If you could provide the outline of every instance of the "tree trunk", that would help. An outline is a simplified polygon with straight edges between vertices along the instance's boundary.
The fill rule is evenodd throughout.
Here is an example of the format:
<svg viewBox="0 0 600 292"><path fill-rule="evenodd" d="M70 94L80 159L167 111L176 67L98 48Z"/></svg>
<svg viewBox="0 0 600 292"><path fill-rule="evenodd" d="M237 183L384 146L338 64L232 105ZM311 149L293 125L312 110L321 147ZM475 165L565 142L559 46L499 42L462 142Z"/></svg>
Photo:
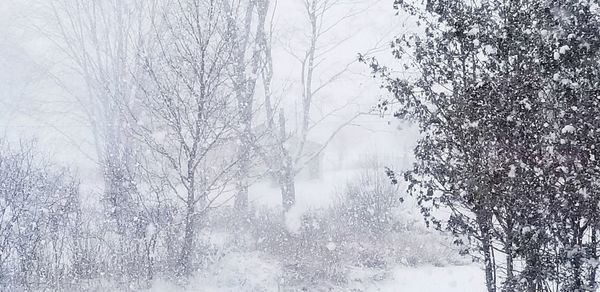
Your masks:
<svg viewBox="0 0 600 292"><path fill-rule="evenodd" d="M510 292L514 290L516 282L514 276L514 262L512 246L513 244L513 226L511 218L507 218L506 227L506 239L504 249L506 256L506 281L504 287L504 291Z"/></svg>
<svg viewBox="0 0 600 292"><path fill-rule="evenodd" d="M249 202L248 193L249 185L248 181L250 164L250 157L249 153L250 143L251 143L248 139L242 138L238 150L239 159L238 164L238 169L236 187L237 192L235 198L234 205L237 210L242 213L247 211ZM241 134L245 136L250 134L245 132Z"/></svg>
<svg viewBox="0 0 600 292"><path fill-rule="evenodd" d="M482 248L481 250L483 254L484 258L484 264L487 292L496 292L496 288L495 269L492 257L492 242L490 226L491 226L491 219L489 215L484 210L484 214L477 215L478 224L482 234L481 240Z"/></svg>
<svg viewBox="0 0 600 292"><path fill-rule="evenodd" d="M179 276L190 276L192 269L192 253L194 248L195 226L196 197L195 176L192 166L193 164L191 159L188 163L188 172L187 181L190 183L187 187L187 192L186 213L184 229L184 238L182 243L182 247L178 270Z"/></svg>
<svg viewBox="0 0 600 292"><path fill-rule="evenodd" d="M489 235L484 235L484 239L482 243L484 258L485 272L487 292L496 292L496 283L494 275L494 269L492 260L491 249L491 242L489 239Z"/></svg>
<svg viewBox="0 0 600 292"><path fill-rule="evenodd" d="M279 115L280 131L279 147L281 164L279 172L279 182L281 190L282 198L282 204L285 212L289 211L295 203L295 173L293 161L290 155L288 150L284 147L284 142L286 138L285 116L282 110Z"/></svg>
<svg viewBox="0 0 600 292"><path fill-rule="evenodd" d="M181 256L179 263L178 272L181 276L190 276L192 269L192 255L194 244L194 240L195 234L194 229L194 225L195 210L193 202L191 202L192 204L188 201L187 211L186 215L185 224L184 237L182 245Z"/></svg>
<svg viewBox="0 0 600 292"><path fill-rule="evenodd" d="M254 88L254 84L251 90L247 88L246 83L251 82L255 83L255 80L249 81L245 80L244 68L240 68L238 73L239 83L237 91L237 95L240 119L239 126L240 130L237 149L238 158L237 171L237 180L236 184L237 192L235 199L234 205L239 212L246 212L248 205L248 193L249 183L248 183L250 164L250 152L253 147L252 134L252 103ZM243 54L238 61L243 66Z"/></svg>
<svg viewBox="0 0 600 292"><path fill-rule="evenodd" d="M295 203L296 200L295 195L295 180L293 170L291 167L291 159L288 154L286 166L285 164L283 168L280 175L280 185L282 197L282 204L285 212L289 211Z"/></svg>
<svg viewBox="0 0 600 292"><path fill-rule="evenodd" d="M590 258L595 262L599 261L598 260L597 251L597 246L598 242L597 241L596 226L594 225L592 226L591 239ZM589 280L588 278L589 286L591 291L596 291L597 289L597 284L596 280L597 270L598 268L596 264L593 264L590 270Z"/></svg>
<svg viewBox="0 0 600 292"><path fill-rule="evenodd" d="M250 173L250 152L253 147L252 134L253 102L258 73L260 68L259 55L255 51L251 64L247 64L246 55L249 48L250 38L252 31L252 27L253 13L256 2L251 0L247 5L241 29L237 24L232 33L232 39L237 47L235 57L234 84L238 106L238 112L240 119L239 125L241 132L239 133L238 158L238 173L237 192L234 204L238 211L245 212L248 206L248 191L249 185L248 180ZM225 2L231 23L237 22L233 18L233 9ZM248 65L252 71L249 77L246 72ZM264 25L264 17L263 22L258 24L258 31L261 31L260 25Z"/></svg>
<svg viewBox="0 0 600 292"><path fill-rule="evenodd" d="M579 219L574 219L573 230L573 240L570 248L575 248L577 249L573 256L571 257L571 261L573 286L570 287L571 291L582 291L583 286L582 275L582 257L581 253L582 241L582 234Z"/></svg>

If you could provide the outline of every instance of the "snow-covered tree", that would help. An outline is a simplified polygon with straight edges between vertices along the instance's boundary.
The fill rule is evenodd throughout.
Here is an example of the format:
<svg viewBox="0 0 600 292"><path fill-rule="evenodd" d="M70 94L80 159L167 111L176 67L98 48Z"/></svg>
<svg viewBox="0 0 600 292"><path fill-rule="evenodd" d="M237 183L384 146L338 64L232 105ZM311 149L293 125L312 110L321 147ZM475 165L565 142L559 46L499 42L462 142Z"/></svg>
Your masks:
<svg viewBox="0 0 600 292"><path fill-rule="evenodd" d="M418 161L413 171L406 174L412 192L420 201L424 215L439 228L448 229L458 236L457 243L464 243L464 237L470 240L483 258L488 291L496 291L498 286L507 291L523 290L536 291L546 290L551 280L563 291L573 291L595 287L596 234L593 228L597 203L593 189L598 176L594 152L595 147L598 50L598 7L588 1L571 1L567 3L552 1L440 1L395 2L397 6L415 16L424 32L401 36L393 42L394 55L406 69L418 69L419 75L414 78L398 78L392 71L372 60L371 66L385 81L384 85L396 98L392 101L386 101L380 106L394 108L398 117L413 119L418 123L423 135L415 151ZM450 211L450 216L436 216L436 207L442 207ZM517 274L515 262L518 258L526 264ZM501 252L505 259L501 265L494 261ZM588 283L584 284L584 270L588 271Z"/></svg>
<svg viewBox="0 0 600 292"><path fill-rule="evenodd" d="M149 46L142 52L143 74L137 78L141 91L132 105L125 105L128 121L135 139L143 146L143 168L150 174L147 183L155 191L160 189L159 195L175 203L181 221L179 253L175 261L177 272L182 275L189 275L194 269L197 231L202 217L211 206L223 193L231 179L238 158L229 156L219 150L235 138L235 126L238 118L234 110L235 95L231 85L229 71L232 65L236 47L230 40L232 30L224 1L185 0L167 5L153 22L154 35Z"/></svg>
<svg viewBox="0 0 600 292"><path fill-rule="evenodd" d="M305 22L305 38L302 48L289 47L285 50L295 59L299 76L299 95L287 95L279 99L274 96L272 87L273 81L272 36L266 33L258 35L263 39L261 46L264 55L261 80L264 87L264 100L263 107L265 111L266 129L265 133L258 133L262 139L260 152L271 173L276 179L280 188L283 208L286 212L296 203L296 182L298 174L321 155L323 151L340 130L353 122L361 114L357 113L350 114L333 129L327 131L328 137L309 150L310 137L325 121L346 109L350 101L339 107L331 110L322 110L320 115L315 113L316 106L323 98L323 92L348 73L350 65L357 60L352 59L345 65L333 69L327 68L324 61L342 44L353 36L329 39L336 29L342 27L353 16L365 11L367 7L360 2L355 3L350 9L343 9L346 2L335 0L304 0L300 2ZM265 1L262 7L267 13L269 1ZM286 103L295 105L294 109L286 108Z"/></svg>

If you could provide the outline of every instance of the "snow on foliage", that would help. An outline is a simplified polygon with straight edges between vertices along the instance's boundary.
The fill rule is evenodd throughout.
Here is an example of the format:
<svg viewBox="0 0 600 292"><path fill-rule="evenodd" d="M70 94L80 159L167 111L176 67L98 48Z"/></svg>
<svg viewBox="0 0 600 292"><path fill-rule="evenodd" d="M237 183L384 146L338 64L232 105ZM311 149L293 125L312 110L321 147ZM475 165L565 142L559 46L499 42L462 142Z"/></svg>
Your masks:
<svg viewBox="0 0 600 292"><path fill-rule="evenodd" d="M401 75L373 60L370 65L389 91L397 108L396 117L416 120L423 134L415 151L418 161L410 172L405 175L411 193L418 198L428 223L441 230L448 230L457 236L456 243L465 247L463 251L483 260L487 291L541 291L555 285L557 291L597 290L597 266L589 263L597 260L598 204L600 198L597 194L600 165L597 161L600 125L598 118L600 112L597 99L600 80L600 15L595 1L580 0L552 1L539 0L486 2L434 0L424 2L424 7L408 1L396 1L397 7L418 19L425 35L406 32L393 42L394 56L407 68L420 72L412 76ZM445 218L434 213L438 209L447 210L451 214ZM433 89L440 85L454 90L442 93ZM477 121L479 127L467 127L471 121Z"/></svg>

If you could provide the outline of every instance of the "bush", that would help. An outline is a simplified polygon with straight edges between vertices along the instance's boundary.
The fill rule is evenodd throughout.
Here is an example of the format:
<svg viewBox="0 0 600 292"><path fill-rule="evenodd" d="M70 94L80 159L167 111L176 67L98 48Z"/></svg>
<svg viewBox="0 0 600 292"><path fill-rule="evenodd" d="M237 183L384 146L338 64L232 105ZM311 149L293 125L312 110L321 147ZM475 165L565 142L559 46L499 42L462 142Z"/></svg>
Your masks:
<svg viewBox="0 0 600 292"><path fill-rule="evenodd" d="M346 281L346 274L341 259L341 251L337 248L338 244L335 240L335 233L329 221L331 217L325 216L326 212L314 210L302 215L300 229L296 232L291 232L287 230L281 215L272 211L264 210L258 213L252 218L257 249L276 256L281 262L284 268L283 280L287 285L298 286L327 282L332 283L342 283Z"/></svg>
<svg viewBox="0 0 600 292"><path fill-rule="evenodd" d="M73 238L80 213L78 181L67 172L43 161L37 151L34 143L22 143L12 148L0 139L0 290L31 290L42 287L59 287L74 274L74 269L78 263L71 260L75 258Z"/></svg>
<svg viewBox="0 0 600 292"><path fill-rule="evenodd" d="M338 199L334 208L336 214L346 227L353 231L361 234L365 234L372 238L379 238L386 233L391 231L396 226L398 226L395 209L399 208L403 201L403 199L397 186L392 184L389 179L385 174L383 165L376 159L371 159L366 162L364 167L355 179L348 182L341 193L338 195Z"/></svg>
<svg viewBox="0 0 600 292"><path fill-rule="evenodd" d="M418 212L410 197L404 202L401 190L390 182L381 163L373 158L362 164L363 168L356 178L348 182L338 196L338 200L330 208L309 210L298 216L300 221L294 220L294 227L286 225L286 219L281 210L265 208L255 210L248 215L248 224L243 224L248 236L242 236L237 222L239 218L233 209L224 208L210 214L210 228L219 228L226 231L236 230L227 241L231 248L239 252L256 251L263 252L276 260L282 267L280 276L284 287L295 291L310 287L339 287L349 281L348 272L354 267L362 267L382 271L397 265L417 266L426 264L440 266L464 262L453 247L450 238L436 231L429 231L420 221Z"/></svg>

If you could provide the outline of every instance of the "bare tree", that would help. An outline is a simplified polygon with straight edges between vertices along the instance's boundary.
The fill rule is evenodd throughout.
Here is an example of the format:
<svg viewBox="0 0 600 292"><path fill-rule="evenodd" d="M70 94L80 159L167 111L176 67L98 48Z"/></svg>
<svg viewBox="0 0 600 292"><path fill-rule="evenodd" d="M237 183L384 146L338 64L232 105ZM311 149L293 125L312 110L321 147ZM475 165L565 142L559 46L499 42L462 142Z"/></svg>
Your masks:
<svg viewBox="0 0 600 292"><path fill-rule="evenodd" d="M248 195L250 168L253 163L252 152L254 148L253 127L255 91L261 66L261 35L264 31L266 12L262 7L265 5L263 0L247 0L245 1L224 1L224 6L230 30L229 40L234 48L234 55L232 61L232 81L237 102L239 119L236 128L238 132L237 153L239 160L237 168L237 194L235 200L235 207L242 212L248 208Z"/></svg>
<svg viewBox="0 0 600 292"><path fill-rule="evenodd" d="M96 155L104 182L102 201L109 224L109 230L113 231L118 240L106 242L111 245L115 244L116 255L111 257L115 263L107 265L120 277L129 275L137 278L141 268L136 245L145 240L139 232L143 210L140 205L137 181L137 171L135 157L136 148L121 110L121 105L131 103L138 90L134 77L139 74L138 49L143 46L149 30L149 17L156 5L153 1L125 0L92 1L87 0L53 0L49 2L56 29L46 31L50 37L70 59L75 70L74 75L80 77L84 86L82 92L78 93L78 84L71 84L65 80L72 76L58 76L59 85L71 92L83 111L92 130Z"/></svg>
<svg viewBox="0 0 600 292"><path fill-rule="evenodd" d="M233 90L228 76L235 50L229 39L231 31L222 1L198 0L184 0L168 5L153 23L154 35L152 49L143 52L143 75L138 81L142 90L133 106L127 106L129 122L135 138L143 145L144 153L153 158L144 168L155 174L149 184L161 184L167 187L164 195L171 197L178 203L183 229L180 252L176 261L177 272L181 275L189 275L193 269L196 241L196 231L201 217L221 196L225 191L238 159L229 157L221 153L220 149L236 137L233 126L238 122L235 113Z"/></svg>
<svg viewBox="0 0 600 292"><path fill-rule="evenodd" d="M296 202L295 181L297 174L313 160L317 158L339 131L358 117L361 113L356 113L341 123L330 134L317 150L305 151L310 132L316 128L318 124L334 114L348 107L349 103L333 110L319 118L315 118L312 110L316 99L322 91L348 72L350 65L357 60L353 60L329 74L318 71L318 67L322 66L324 57L350 37L328 43L323 40L324 36L341 24L365 9L347 11L340 16L334 16L331 12L337 6L341 5L341 1L331 0L303 0L304 11L308 21L308 41L306 47L301 50L302 54L298 55L296 49L288 49L289 53L298 61L300 74L300 84L301 94L299 98L300 110L296 115L300 121L300 125L295 129L286 128L286 121L290 121L292 115L286 114L284 108L278 108L272 93L271 86L273 77L272 42L272 37L264 33L260 35L263 52L263 71L261 77L264 86L265 96L264 104L270 136L270 140L267 161L278 180L281 191L284 210L289 210ZM323 77L316 81L315 75Z"/></svg>

